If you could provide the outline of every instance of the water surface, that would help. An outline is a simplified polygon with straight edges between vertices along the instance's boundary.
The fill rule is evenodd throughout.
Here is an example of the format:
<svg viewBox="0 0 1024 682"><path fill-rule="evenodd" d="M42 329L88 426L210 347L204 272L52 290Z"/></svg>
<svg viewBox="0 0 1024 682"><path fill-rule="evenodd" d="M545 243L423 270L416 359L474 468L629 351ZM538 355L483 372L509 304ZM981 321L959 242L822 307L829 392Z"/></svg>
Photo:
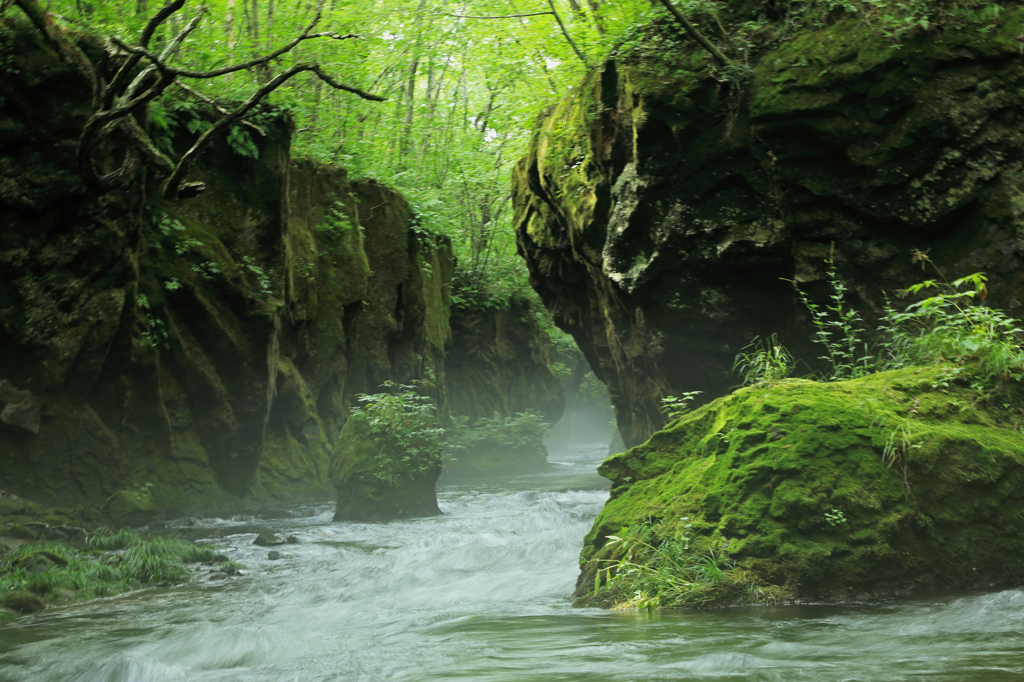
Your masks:
<svg viewBox="0 0 1024 682"><path fill-rule="evenodd" d="M389 524L334 523L332 503L276 508L257 515L187 521L215 535L232 558L248 566L244 576L214 581L207 573L190 586L146 591L43 612L0 626L0 681L127 681L506 680L653 680L848 681L933 680L993 682L1024 680L1024 591L932 596L873 604L798 606L655 614L572 609L570 597L576 579L581 541L607 496L607 483L593 472L606 450L599 445L553 453L554 472L443 488L438 493L443 516ZM249 544L260 530L295 536L300 543L274 548L286 556L268 560L268 549Z"/></svg>

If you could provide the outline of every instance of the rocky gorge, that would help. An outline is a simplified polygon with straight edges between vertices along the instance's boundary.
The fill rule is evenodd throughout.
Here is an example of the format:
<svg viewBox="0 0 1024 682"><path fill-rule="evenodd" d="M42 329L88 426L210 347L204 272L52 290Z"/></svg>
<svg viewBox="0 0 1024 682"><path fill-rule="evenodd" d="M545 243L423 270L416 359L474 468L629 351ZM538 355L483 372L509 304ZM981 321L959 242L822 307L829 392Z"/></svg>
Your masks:
<svg viewBox="0 0 1024 682"><path fill-rule="evenodd" d="M89 112L87 83L26 22L7 16L0 27L15 56L0 72L0 351L0 487L38 501L69 506L104 506L118 523L140 523L154 515L250 505L280 499L339 495L354 505L372 505L372 471L351 466L337 446L357 394L377 392L383 383L418 384L436 403L441 421L449 420L451 395L461 410L472 404L507 417L536 405L555 420L564 401L542 330L527 317L510 325L529 350L514 361L527 371L507 393L510 370L465 378L472 400L451 391L444 360L454 345L467 343L452 328L508 327L509 312L498 310L453 318L450 301L453 260L448 242L421 229L414 211L400 194L372 180L352 180L344 169L291 158L292 121L286 114L267 108L250 117L241 142L216 141L193 172L208 188L197 198L172 203L162 198L151 176L142 175L124 191L97 197L89 191L76 171L75 143ZM180 106L162 119L143 121L167 149L186 149L196 137L194 122L215 114L208 103L183 93ZM478 363L507 363L507 340L475 351ZM100 41L81 32L74 39L97 64L109 58ZM106 153L114 159L123 142L113 138ZM432 499L436 470L423 483ZM471 373L465 361L455 371Z"/></svg>

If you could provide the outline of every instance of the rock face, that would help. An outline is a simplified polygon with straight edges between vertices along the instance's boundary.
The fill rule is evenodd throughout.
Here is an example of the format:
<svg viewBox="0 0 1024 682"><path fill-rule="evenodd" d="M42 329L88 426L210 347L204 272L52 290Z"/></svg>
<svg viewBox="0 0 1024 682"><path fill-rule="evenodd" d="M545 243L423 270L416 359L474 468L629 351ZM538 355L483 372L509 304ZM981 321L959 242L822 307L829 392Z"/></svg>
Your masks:
<svg viewBox="0 0 1024 682"><path fill-rule="evenodd" d="M525 427L522 414L528 410L538 413L545 424L555 424L562 416L566 402L565 390L554 368L554 348L547 334L538 322L535 304L526 299L514 299L504 308L454 309L451 319L453 342L446 363L453 417L464 417L467 428L448 438L457 445L453 457L445 466L446 478L458 478L527 473L548 469L547 449L543 441L543 429ZM502 429L497 420L504 420L504 424L519 423L519 429Z"/></svg>
<svg viewBox="0 0 1024 682"><path fill-rule="evenodd" d="M147 491L147 510L183 509L294 495L330 494L330 460L346 456L336 448L355 393L375 390L383 380L411 381L432 375L434 396L445 411L444 349L450 342L447 293L453 267L445 239L422 236L412 230L412 213L402 196L374 182L351 182L343 170L292 161L289 153L291 121L270 110L258 113L263 137L249 130L258 158L221 140L209 148L193 175L209 187L199 198L168 204L143 177L126 191L97 198L88 193L76 171L75 142L89 112L87 87L29 29L7 16L0 29L13 57L0 64L0 485L17 493L65 504L100 504L115 492ZM158 142L180 150L192 141L187 117L205 116L201 105L175 111L177 125L156 134ZM104 59L100 46L84 35L79 42L95 61Z"/></svg>
<svg viewBox="0 0 1024 682"><path fill-rule="evenodd" d="M641 446L607 459L599 471L612 481L611 497L586 538L577 597L588 603L634 602L635 592L599 575L603 589L594 596L595 576L624 552L607 538L649 526L649 543L684 540L691 555L676 560L682 566L698 565L712 555L727 573L705 588L704 603L739 603L779 599L843 599L924 589L1020 584L1024 577L1024 442L1020 435L1019 391L1000 408L984 408L966 379L945 387L951 367L901 369L846 382L824 383L793 379L769 388L745 388L680 417ZM656 604L660 595L646 594Z"/></svg>
<svg viewBox="0 0 1024 682"><path fill-rule="evenodd" d="M509 417L528 409L538 411L546 421L553 424L561 418L565 403L565 394L562 384L553 370L554 356L552 345L538 323L530 300L513 299L507 309L454 309L451 319L453 342L446 364L446 370L450 379L450 405L453 413L474 419L496 415Z"/></svg>
<svg viewBox="0 0 1024 682"><path fill-rule="evenodd" d="M951 278L982 270L989 274L992 304L1015 311L1024 297L1022 270L1024 140L1020 126L1024 73L1017 34L1024 13L1014 8L987 34L972 27L922 33L897 46L855 16L817 30L807 29L759 56L740 97L711 77L706 56L690 48L658 50L641 46L594 73L541 120L528 157L521 162L513 186L520 251L528 261L534 285L559 325L574 336L596 374L607 383L626 445L640 444L665 423L658 403L664 396L697 389L720 396L739 381L730 372L735 354L754 337L778 333L781 342L810 364L820 353L810 346L810 322L788 279L820 301L826 293L825 261L834 242L839 276L850 289L849 301L870 320L879 312L882 288L892 291L931 276L910 264L909 249L926 250Z"/></svg>

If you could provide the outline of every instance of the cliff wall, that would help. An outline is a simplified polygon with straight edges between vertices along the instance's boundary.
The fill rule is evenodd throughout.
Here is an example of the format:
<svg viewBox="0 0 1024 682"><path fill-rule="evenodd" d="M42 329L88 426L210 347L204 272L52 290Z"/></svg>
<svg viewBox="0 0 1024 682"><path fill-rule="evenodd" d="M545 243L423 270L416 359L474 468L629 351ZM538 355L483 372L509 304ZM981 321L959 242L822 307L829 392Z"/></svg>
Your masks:
<svg viewBox="0 0 1024 682"><path fill-rule="evenodd" d="M1024 13L1007 8L989 31L968 27L923 32L898 44L857 17L842 18L818 30L808 26L758 55L750 76L738 90L722 83L706 55L667 25L652 26L645 38L591 75L539 121L529 155L520 163L513 185L519 247L528 262L533 284L561 327L573 335L597 376L607 383L625 444L640 444L665 423L659 399L686 391L703 390L706 398L721 395L740 381L730 373L735 354L754 337L778 332L781 342L812 367L820 352L813 347L810 320L788 279L819 301L827 294L826 261L833 243L839 276L849 289L849 301L871 321L881 309L883 288L891 292L928 276L911 263L910 248L925 250L952 277L983 270L989 275L992 305L1016 311L1024 298L1022 271L1024 184L1021 124L1024 70L1017 36Z"/></svg>
<svg viewBox="0 0 1024 682"><path fill-rule="evenodd" d="M101 197L91 196L75 170L76 138L89 113L87 87L30 29L7 17L0 26L5 51L0 66L0 470L0 487L39 499L72 504L100 504L118 490L145 508L178 510L332 491L327 469L355 393L375 390L385 379L407 382L430 376L441 409L445 411L444 350L450 339L447 300L453 264L446 240L417 232L412 211L399 194L373 182L351 182L343 170L290 160L291 121L269 109L259 112L249 152L223 140L206 150L194 174L209 187L199 198L173 204L161 200L152 178L140 177L129 190ZM161 142L179 150L192 141L186 118L213 115L200 104L178 110ZM105 59L100 45L85 35L76 38L96 64ZM116 139L108 151L117 160Z"/></svg>
<svg viewBox="0 0 1024 682"><path fill-rule="evenodd" d="M551 343L536 319L537 312L530 301L513 299L506 308L454 309L451 320L453 343L445 366L449 377L450 402L453 413L475 419L495 416L509 417L529 409L539 412L546 422L553 424L561 418L565 404L565 391L554 370L554 351Z"/></svg>

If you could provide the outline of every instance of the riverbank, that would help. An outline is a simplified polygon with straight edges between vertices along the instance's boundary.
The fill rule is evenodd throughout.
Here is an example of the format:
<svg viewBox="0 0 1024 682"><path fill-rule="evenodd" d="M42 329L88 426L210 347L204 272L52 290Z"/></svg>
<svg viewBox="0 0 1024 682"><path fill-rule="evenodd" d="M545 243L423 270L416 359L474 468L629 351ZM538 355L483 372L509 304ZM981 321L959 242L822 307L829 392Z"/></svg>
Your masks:
<svg viewBox="0 0 1024 682"><path fill-rule="evenodd" d="M238 567L215 547L198 545L174 531L159 535L137 532L127 528L112 530L103 524L106 515L99 509L63 509L39 505L0 490L0 622L11 620L23 614L38 612L52 606L117 594L151 586L169 586L188 582L196 565L206 565L225 576L238 574Z"/></svg>

